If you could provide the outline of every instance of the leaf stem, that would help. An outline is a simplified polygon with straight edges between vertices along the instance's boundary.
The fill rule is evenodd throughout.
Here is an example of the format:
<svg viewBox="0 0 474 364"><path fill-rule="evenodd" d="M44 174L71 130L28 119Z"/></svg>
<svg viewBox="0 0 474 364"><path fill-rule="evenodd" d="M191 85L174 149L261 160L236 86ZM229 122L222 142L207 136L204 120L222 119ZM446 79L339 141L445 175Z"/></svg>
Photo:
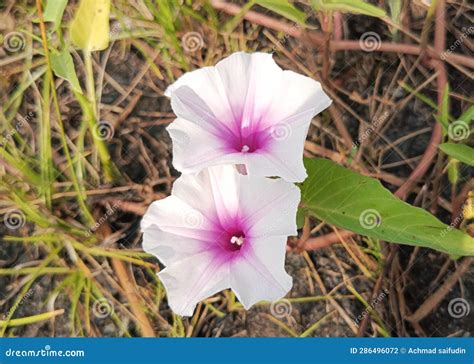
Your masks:
<svg viewBox="0 0 474 364"><path fill-rule="evenodd" d="M41 0L36 0L36 5L38 13L44 53L47 65L47 71L51 85L51 91L55 108L55 112L57 120L60 136L64 151L74 188L77 193L77 199L82 212L86 220L89 224L93 224L94 220L86 204L86 196L78 181L73 164L67 143L67 140L63 124L56 91L54 81L46 33L46 27L45 27L42 9Z"/></svg>
<svg viewBox="0 0 474 364"><path fill-rule="evenodd" d="M101 162L104 169L106 181L109 182L113 180L115 169L111 167L110 155L104 141L100 137L98 118L97 102L95 90L95 83L92 62L92 55L90 50L84 50L83 49L86 79L86 87L87 97L90 105L91 111L90 113L83 109L84 115L88 122L91 134Z"/></svg>
<svg viewBox="0 0 474 364"><path fill-rule="evenodd" d="M47 312L40 314L32 316L25 317L17 319L13 319L8 321L1 321L0 319L0 327L3 327L8 326L8 327L28 325L31 324L47 320L52 318L63 314L64 313L64 309L58 309L58 310Z"/></svg>

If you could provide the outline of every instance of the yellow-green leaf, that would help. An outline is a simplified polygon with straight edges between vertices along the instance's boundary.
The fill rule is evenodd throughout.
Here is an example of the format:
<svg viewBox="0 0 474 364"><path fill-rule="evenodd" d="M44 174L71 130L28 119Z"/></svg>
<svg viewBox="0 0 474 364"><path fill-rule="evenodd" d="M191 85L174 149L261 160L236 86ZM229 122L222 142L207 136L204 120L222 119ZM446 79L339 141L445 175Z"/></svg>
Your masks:
<svg viewBox="0 0 474 364"><path fill-rule="evenodd" d="M400 24L401 6L402 6L401 1L402 0L388 0L389 7L390 11L390 16L392 20L395 24ZM393 40L397 40L399 35L398 32L398 28L395 26L389 26L392 36Z"/></svg>
<svg viewBox="0 0 474 364"><path fill-rule="evenodd" d="M361 14L369 16L378 17L382 17L386 16L386 11L378 7L360 0L312 0L313 7L319 11L338 11L348 13L357 14Z"/></svg>
<svg viewBox="0 0 474 364"><path fill-rule="evenodd" d="M56 28L60 26L64 11L67 4L68 0L48 0L46 4L45 10L44 13L44 21L47 22L54 22Z"/></svg>
<svg viewBox="0 0 474 364"><path fill-rule="evenodd" d="M388 1L390 10L390 15L392 19L395 23L399 24L400 20L401 8L401 0L390 0Z"/></svg>
<svg viewBox="0 0 474 364"><path fill-rule="evenodd" d="M452 185L456 185L458 183L459 179L459 164L460 162L456 159L451 159L448 164L448 168L447 170L448 174L448 178L450 182Z"/></svg>
<svg viewBox="0 0 474 364"><path fill-rule="evenodd" d="M82 93L82 92L77 75L75 71L73 60L71 54L66 50L59 52L56 51L51 54L51 60L52 68L56 76L64 79L68 81L71 85L74 91Z"/></svg>
<svg viewBox="0 0 474 364"><path fill-rule="evenodd" d="M440 112L440 116L438 119L442 126L443 130L443 135L446 135L448 130L449 124L449 84L447 83L443 92L442 101Z"/></svg>
<svg viewBox="0 0 474 364"><path fill-rule="evenodd" d="M470 106L469 109L464 112L458 119L458 120L462 121L469 126L474 120L474 105L472 106Z"/></svg>
<svg viewBox="0 0 474 364"><path fill-rule="evenodd" d="M73 43L84 51L87 52L102 50L108 47L109 41L109 26L110 0L81 0L79 7L76 12L73 20L70 26L70 36Z"/></svg>
<svg viewBox="0 0 474 364"><path fill-rule="evenodd" d="M474 166L474 149L465 144L447 143L439 144L439 148L445 153L451 157L471 166Z"/></svg>
<svg viewBox="0 0 474 364"><path fill-rule="evenodd" d="M292 4L287 0L256 0L255 2L259 5L268 9L282 16L299 24L304 26L306 17L305 13L298 9Z"/></svg>

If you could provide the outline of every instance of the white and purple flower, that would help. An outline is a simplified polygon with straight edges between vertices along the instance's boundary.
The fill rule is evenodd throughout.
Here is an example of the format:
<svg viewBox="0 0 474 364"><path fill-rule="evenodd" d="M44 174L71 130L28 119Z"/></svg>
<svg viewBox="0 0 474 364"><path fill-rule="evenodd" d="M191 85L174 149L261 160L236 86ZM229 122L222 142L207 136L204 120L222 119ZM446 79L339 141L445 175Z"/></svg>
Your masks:
<svg viewBox="0 0 474 364"><path fill-rule="evenodd" d="M283 297L292 287L292 279L284 270L287 236L296 234L296 213L300 197L299 189L290 182L302 182L306 177L303 158L304 143L312 118L330 105L331 101L317 82L310 78L279 68L270 54L237 52L213 66L186 73L167 89L166 94L171 97L171 105L178 118L168 127L173 143L173 165L184 174L175 182L171 196L153 203L142 220L143 248L155 256L167 267L158 274L167 291L169 305L175 313L184 316L191 316L198 302L224 289L231 288L246 309L261 300L274 301ZM283 179L270 179L264 177L280 177Z"/></svg>
<svg viewBox="0 0 474 364"><path fill-rule="evenodd" d="M284 270L287 236L296 234L296 213L300 197L299 188L281 179L271 179L239 174L234 166L227 165L208 168L195 175L183 175L175 182L171 196L152 203L144 217L141 225L144 232L143 244L144 250L156 256L167 267L158 274L167 291L169 305L175 313L185 316L191 316L198 302L224 289L231 288L246 309L262 300L273 301L281 299L292 287L292 279Z"/></svg>
<svg viewBox="0 0 474 364"><path fill-rule="evenodd" d="M306 177L302 155L309 126L313 117L331 104L331 100L323 91L320 84L312 79L287 70L282 70L273 60L271 54L238 52L221 61L214 67L207 67L185 74L166 90L166 95L171 97L171 105L178 118L168 127L173 143L173 165L182 173L196 173L207 167L227 164L244 165L249 175L272 177L280 177L291 182L302 182Z"/></svg>

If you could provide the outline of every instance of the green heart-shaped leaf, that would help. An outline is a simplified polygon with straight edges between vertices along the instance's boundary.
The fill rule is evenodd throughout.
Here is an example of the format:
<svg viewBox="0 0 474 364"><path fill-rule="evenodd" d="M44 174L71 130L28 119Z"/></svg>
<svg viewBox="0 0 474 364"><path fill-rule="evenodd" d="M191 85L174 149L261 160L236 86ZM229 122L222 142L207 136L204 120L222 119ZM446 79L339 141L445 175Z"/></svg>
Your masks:
<svg viewBox="0 0 474 364"><path fill-rule="evenodd" d="M448 226L423 209L412 206L397 198L381 184L378 180L364 176L340 166L331 161L323 159L306 159L305 164L308 174L308 178L301 186L303 208L310 214L326 222L355 232L359 234L391 242L430 248L447 253L459 256L474 256L474 239L462 231Z"/></svg>

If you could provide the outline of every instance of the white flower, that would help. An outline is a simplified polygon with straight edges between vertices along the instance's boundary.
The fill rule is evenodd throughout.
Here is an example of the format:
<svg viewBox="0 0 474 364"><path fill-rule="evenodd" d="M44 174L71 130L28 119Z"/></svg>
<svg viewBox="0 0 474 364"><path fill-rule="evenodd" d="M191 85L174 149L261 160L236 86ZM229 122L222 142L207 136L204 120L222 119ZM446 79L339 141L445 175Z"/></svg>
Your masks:
<svg viewBox="0 0 474 364"><path fill-rule="evenodd" d="M302 182L306 177L302 155L309 126L312 118L330 105L331 101L322 89L320 84L312 79L287 70L283 71L273 60L271 54L238 52L221 61L214 67L207 67L185 74L166 90L166 95L171 97L171 105L178 118L167 128L173 141L173 165L182 173L196 173L209 166L229 164L244 164L249 175L279 177L292 182Z"/></svg>
<svg viewBox="0 0 474 364"><path fill-rule="evenodd" d="M224 289L231 288L246 309L262 300L274 301L282 298L292 287L292 278L285 272L284 265L287 237L296 234L296 212L300 197L299 188L281 179L271 179L239 174L233 166L219 166L206 169L196 175L183 175L175 182L171 196L153 203L145 214L141 225L144 232L143 244L144 250L158 257L166 268L158 274L166 289L170 307L175 313L185 316L191 316L198 302Z"/></svg>

